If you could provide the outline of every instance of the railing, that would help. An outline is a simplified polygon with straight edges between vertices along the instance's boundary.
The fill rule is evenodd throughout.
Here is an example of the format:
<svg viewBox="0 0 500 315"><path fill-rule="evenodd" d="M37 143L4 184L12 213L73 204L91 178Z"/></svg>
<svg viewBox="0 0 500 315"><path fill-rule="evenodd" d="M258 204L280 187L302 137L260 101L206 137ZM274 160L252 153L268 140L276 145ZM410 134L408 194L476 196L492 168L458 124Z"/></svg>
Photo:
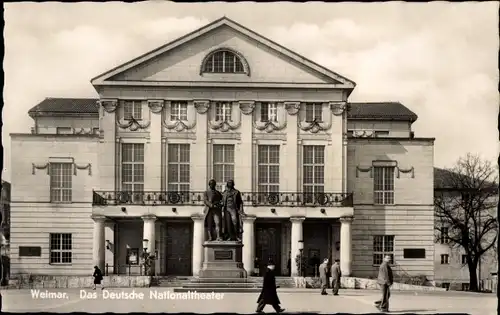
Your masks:
<svg viewBox="0 0 500 315"><path fill-rule="evenodd" d="M315 207L352 207L353 203L353 197L352 193L305 193L273 192L269 193L251 192L241 192L243 200L245 206L281 206L294 207L298 206ZM93 205L103 206L110 205L199 205L204 205L204 192L189 192L155 191L134 192L124 191L93 191Z"/></svg>
<svg viewBox="0 0 500 315"><path fill-rule="evenodd" d="M129 264L121 265L114 265L106 264L105 267L104 274L105 276L112 275L129 275L127 276L136 275L141 275L139 276L145 275L144 268L143 264L139 265L133 265Z"/></svg>

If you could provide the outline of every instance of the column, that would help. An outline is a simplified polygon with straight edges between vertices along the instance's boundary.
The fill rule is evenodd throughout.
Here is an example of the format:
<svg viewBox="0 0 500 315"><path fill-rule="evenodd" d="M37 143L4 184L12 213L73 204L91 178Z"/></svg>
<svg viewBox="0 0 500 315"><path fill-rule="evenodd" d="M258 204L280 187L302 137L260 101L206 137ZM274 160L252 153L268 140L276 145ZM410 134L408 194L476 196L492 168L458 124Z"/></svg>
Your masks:
<svg viewBox="0 0 500 315"><path fill-rule="evenodd" d="M305 217L291 217L290 220L292 222L291 235L291 269L292 276L299 276L299 267L296 263L296 257L300 254L299 245L299 241L303 241L303 222L305 219Z"/></svg>
<svg viewBox="0 0 500 315"><path fill-rule="evenodd" d="M99 267L104 273L105 267L105 225L106 217L101 215L92 215L92 219L94 220L93 241L93 259L94 265Z"/></svg>
<svg viewBox="0 0 500 315"><path fill-rule="evenodd" d="M340 265L342 276L350 276L351 272L352 272L351 268L352 260L352 249L351 232L353 217L343 217L339 219L341 223L340 234Z"/></svg>
<svg viewBox="0 0 500 315"><path fill-rule="evenodd" d="M243 264L248 276L252 274L254 268L255 252L255 242L254 223L256 219L256 216L246 215L243 219L243 260Z"/></svg>
<svg viewBox="0 0 500 315"><path fill-rule="evenodd" d="M114 267L116 264L116 250L118 247L114 240L119 238L117 236L115 239L116 229L116 223L113 221L107 221L104 223L105 227L105 249L106 247L105 254L105 266L107 263L109 267L107 270L110 275L119 269Z"/></svg>
<svg viewBox="0 0 500 315"><path fill-rule="evenodd" d="M147 239L149 240L149 244L147 250L151 255L155 255L155 239L156 241L155 234L156 230L155 223L156 219L157 219L155 215L148 214L148 215L141 216L144 222L143 235L143 239ZM152 264L151 269L151 274L154 274L155 270L155 264Z"/></svg>
<svg viewBox="0 0 500 315"><path fill-rule="evenodd" d="M156 192L161 190L162 164L162 147L162 114L164 107L164 100L148 100L147 102L150 119L149 134L149 140L145 146L145 165L147 165L144 171L145 172L144 181L144 191L149 191Z"/></svg>
<svg viewBox="0 0 500 315"><path fill-rule="evenodd" d="M200 214L196 214L191 217L194 222L193 234L193 238L192 263L192 273L194 277L198 277L201 268L203 263L204 255L203 242L204 244L204 216Z"/></svg>

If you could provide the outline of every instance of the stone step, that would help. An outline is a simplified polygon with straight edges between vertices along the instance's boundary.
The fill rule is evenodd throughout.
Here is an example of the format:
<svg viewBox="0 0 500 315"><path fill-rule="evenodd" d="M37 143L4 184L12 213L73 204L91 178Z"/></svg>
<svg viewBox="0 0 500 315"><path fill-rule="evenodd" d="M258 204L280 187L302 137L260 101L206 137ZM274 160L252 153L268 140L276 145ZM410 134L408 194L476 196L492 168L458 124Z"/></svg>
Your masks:
<svg viewBox="0 0 500 315"><path fill-rule="evenodd" d="M193 278L190 283L257 283L255 280L247 278Z"/></svg>
<svg viewBox="0 0 500 315"><path fill-rule="evenodd" d="M186 283L181 286L184 288L235 288L257 288L261 287L261 285L253 283L224 283L218 282L220 283Z"/></svg>
<svg viewBox="0 0 500 315"><path fill-rule="evenodd" d="M186 288L182 287L184 288L173 288L174 292L193 292L195 291L199 293L212 293L210 292L219 293L257 293L261 292L261 288L235 288L227 287L197 288Z"/></svg>

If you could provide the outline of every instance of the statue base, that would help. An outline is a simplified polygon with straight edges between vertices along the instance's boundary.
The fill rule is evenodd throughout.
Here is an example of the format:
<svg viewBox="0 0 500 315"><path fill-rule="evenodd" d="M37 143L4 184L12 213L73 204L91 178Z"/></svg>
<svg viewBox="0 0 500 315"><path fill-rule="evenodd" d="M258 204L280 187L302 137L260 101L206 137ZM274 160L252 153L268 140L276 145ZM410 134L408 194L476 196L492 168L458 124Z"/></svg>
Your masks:
<svg viewBox="0 0 500 315"><path fill-rule="evenodd" d="M242 251L243 245L241 242L233 241L207 241L203 244L204 250L204 262L201 270L199 276L201 278L246 278L247 276L245 269L243 268L242 257Z"/></svg>

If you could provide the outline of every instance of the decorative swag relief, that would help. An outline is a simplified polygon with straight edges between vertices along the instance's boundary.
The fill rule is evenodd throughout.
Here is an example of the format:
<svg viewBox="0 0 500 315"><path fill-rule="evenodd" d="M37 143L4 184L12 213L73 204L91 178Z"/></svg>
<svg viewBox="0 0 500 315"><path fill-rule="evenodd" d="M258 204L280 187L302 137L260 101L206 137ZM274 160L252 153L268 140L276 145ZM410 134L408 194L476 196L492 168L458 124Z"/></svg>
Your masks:
<svg viewBox="0 0 500 315"><path fill-rule="evenodd" d="M321 119L317 119L315 118L311 121L307 121L306 113L307 109L307 106L313 106L313 103L302 103L300 109L300 114L298 122L298 126L301 130L306 131L313 133L317 133L320 131L324 131L330 129L332 125L332 122L329 103L321 103Z"/></svg>
<svg viewBox="0 0 500 315"><path fill-rule="evenodd" d="M117 115L116 123L119 128L131 131L143 130L148 128L151 122L150 115L150 111L144 109L147 102L145 101L138 100L141 104L141 117L139 118L133 116L129 119L124 119L124 107L125 101L120 100ZM146 120L143 119L146 118Z"/></svg>
<svg viewBox="0 0 500 315"><path fill-rule="evenodd" d="M161 124L167 129L176 131L180 132L184 130L190 130L196 126L196 110L193 101L185 102L187 101L165 101L164 119ZM173 110L174 106L182 106L186 112L185 116L182 114L177 113Z"/></svg>
<svg viewBox="0 0 500 315"><path fill-rule="evenodd" d="M373 178L373 171L374 167L378 166L383 167L394 167L395 169L395 174L396 178L400 178L402 173L406 174L410 174L411 179L412 178L416 178L415 177L414 167L412 166L408 168L401 168L396 161L373 161L371 166L364 167L360 166L356 166L356 177L358 178L361 172L365 173L368 172L370 178Z"/></svg>
<svg viewBox="0 0 500 315"><path fill-rule="evenodd" d="M261 102L256 102L256 110L254 111L253 120L254 128L260 131L264 131L268 133L281 130L285 128L287 124L287 112L284 103L280 102L271 102L267 103ZM263 107L262 103L276 106L276 117L272 117L268 112L268 119L267 121L262 121L262 115Z"/></svg>
<svg viewBox="0 0 500 315"><path fill-rule="evenodd" d="M91 164L90 163L86 164L81 164L73 163L73 173L76 177L77 173L77 170L88 170L88 175L91 176L92 174ZM50 162L48 162L44 164L38 164L32 163L32 175L36 175L36 170L42 170L46 169L47 176L48 175L50 175Z"/></svg>
<svg viewBox="0 0 500 315"><path fill-rule="evenodd" d="M234 130L240 127L241 123L241 114L239 108L239 102L231 101L211 101L208 111L209 111L209 119L208 124L211 129L223 132L226 132L230 130ZM246 108L247 112L251 109ZM251 107L253 112L253 106L249 106Z"/></svg>

